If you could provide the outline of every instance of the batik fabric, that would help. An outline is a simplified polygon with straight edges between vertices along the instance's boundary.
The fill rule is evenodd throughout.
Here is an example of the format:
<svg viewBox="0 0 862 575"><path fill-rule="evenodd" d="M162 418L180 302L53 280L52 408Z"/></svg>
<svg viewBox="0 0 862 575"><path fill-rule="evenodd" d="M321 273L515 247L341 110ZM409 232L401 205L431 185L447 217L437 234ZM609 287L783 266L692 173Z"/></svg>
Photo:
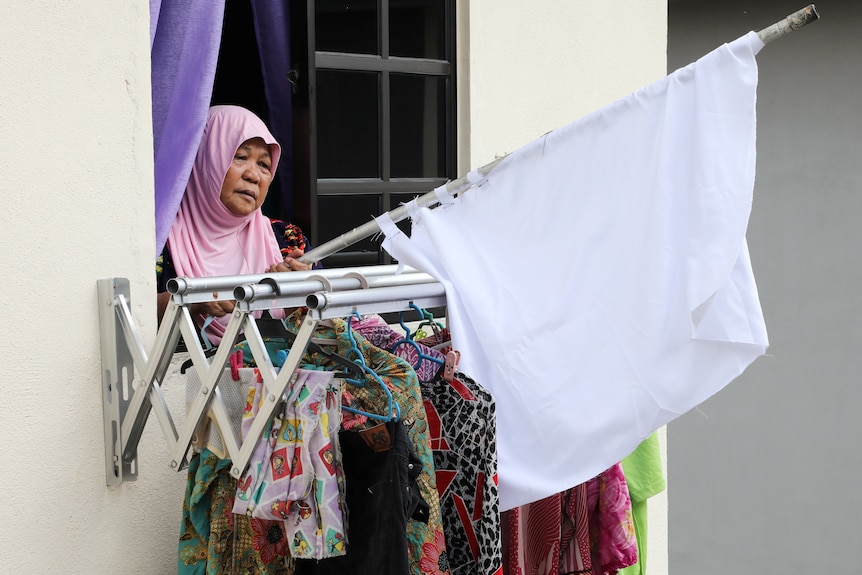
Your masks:
<svg viewBox="0 0 862 575"><path fill-rule="evenodd" d="M288 552L283 522L257 519L232 513L237 481L229 475L231 462L204 449L192 457L189 468L178 547L178 575L232 575L239 573L246 575L292 575L293 571Z"/></svg>
<svg viewBox="0 0 862 575"><path fill-rule="evenodd" d="M491 394L466 374L456 371L452 381L446 381L440 376L421 385L429 427L447 551L452 575L495 575L502 572L501 530L496 465L496 425L494 400Z"/></svg>

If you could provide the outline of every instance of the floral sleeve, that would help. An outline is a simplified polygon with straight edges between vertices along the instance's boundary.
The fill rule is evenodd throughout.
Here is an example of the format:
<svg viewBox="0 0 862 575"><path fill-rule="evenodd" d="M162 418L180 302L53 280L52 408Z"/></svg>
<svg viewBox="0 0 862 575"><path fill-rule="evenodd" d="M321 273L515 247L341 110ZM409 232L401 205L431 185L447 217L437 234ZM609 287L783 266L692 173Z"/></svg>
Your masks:
<svg viewBox="0 0 862 575"><path fill-rule="evenodd" d="M304 251L308 250L308 242L306 237L299 226L276 219L271 218L270 221L272 228L278 242L281 253L283 257L287 257L291 251L298 248Z"/></svg>

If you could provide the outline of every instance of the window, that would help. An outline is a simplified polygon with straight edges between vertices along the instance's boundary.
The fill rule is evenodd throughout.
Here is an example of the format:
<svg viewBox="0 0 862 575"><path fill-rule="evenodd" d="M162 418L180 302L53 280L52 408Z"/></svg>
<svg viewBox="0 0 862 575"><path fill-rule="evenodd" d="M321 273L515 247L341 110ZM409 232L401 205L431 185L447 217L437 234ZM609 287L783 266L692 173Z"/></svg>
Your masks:
<svg viewBox="0 0 862 575"><path fill-rule="evenodd" d="M312 242L317 245L343 234L407 200L431 190L455 177L454 21L453 0L308 0L306 5L308 70L308 134L309 206ZM324 260L327 267L377 264L390 261L374 239L368 239Z"/></svg>

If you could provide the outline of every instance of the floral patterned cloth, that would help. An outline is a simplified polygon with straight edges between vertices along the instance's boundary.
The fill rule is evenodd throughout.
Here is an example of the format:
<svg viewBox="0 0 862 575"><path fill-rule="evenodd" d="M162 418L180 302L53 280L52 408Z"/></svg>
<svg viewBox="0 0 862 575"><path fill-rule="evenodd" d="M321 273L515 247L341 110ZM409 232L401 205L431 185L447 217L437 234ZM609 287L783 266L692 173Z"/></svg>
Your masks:
<svg viewBox="0 0 862 575"><path fill-rule="evenodd" d="M490 393L464 373L457 372L451 382L439 377L421 384L426 413L428 418L447 550L452 575L494 575L502 572L501 527L497 488L495 403Z"/></svg>
<svg viewBox="0 0 862 575"><path fill-rule="evenodd" d="M423 465L417 481L421 495L429 507L428 524L412 519L408 523L407 529L411 574L449 575L449 570L440 512L440 503L437 489L433 456L430 445L428 422L416 373L407 362L373 345L358 333L353 333L354 341L365 362L383 381L400 407L402 421L406 427L415 452ZM369 377L365 385L360 386L347 382L346 387L353 399L352 407L371 413L386 413L387 399L385 391ZM332 320L333 328L322 325L317 328L315 337L337 340L337 354L348 357L352 346L347 331L348 323L338 318ZM324 355L311 353L304 357L305 362L317 366L329 366L329 361ZM286 319L285 323L297 330L305 310L299 309ZM348 523L348 538L350 529L363 528ZM378 421L368 420L367 425L376 425Z"/></svg>
<svg viewBox="0 0 862 575"><path fill-rule="evenodd" d="M614 573L637 562L637 544L635 536L630 497L622 466L618 463L588 482L587 493L587 503L590 514L590 535L595 573Z"/></svg>
<svg viewBox="0 0 862 575"><path fill-rule="evenodd" d="M178 575L232 575L238 573L246 575L292 575L293 571L287 548L287 540L282 521L261 520L233 514L232 510L237 483L229 474L231 460L221 459L205 449L192 457L188 471L188 480L184 501L178 549Z"/></svg>
<svg viewBox="0 0 862 575"><path fill-rule="evenodd" d="M320 559L343 555L345 551L345 530L342 509L344 482L337 439L341 412L340 399L343 380L334 379L331 371L297 370L292 377L289 388L290 399L284 402L256 447L246 472L240 480L233 512L260 519L283 520L290 554L294 558ZM263 402L263 382L257 381L249 390L242 426L242 440L246 440L250 428Z"/></svg>

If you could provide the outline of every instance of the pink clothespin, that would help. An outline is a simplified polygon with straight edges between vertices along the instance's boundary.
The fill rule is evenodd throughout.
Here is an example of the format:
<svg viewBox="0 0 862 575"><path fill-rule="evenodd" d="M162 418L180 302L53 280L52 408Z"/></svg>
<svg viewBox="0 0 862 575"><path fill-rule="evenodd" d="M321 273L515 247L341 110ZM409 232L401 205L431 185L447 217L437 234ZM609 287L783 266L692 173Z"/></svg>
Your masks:
<svg viewBox="0 0 862 575"><path fill-rule="evenodd" d="M460 358L460 352L458 351L452 350L446 353L443 373L442 377L444 381L450 382L453 380L455 371L458 365Z"/></svg>
<svg viewBox="0 0 862 575"><path fill-rule="evenodd" d="M237 350L230 354L230 367L232 379L235 381L240 381L239 369L242 367L244 358L243 351L241 350Z"/></svg>

